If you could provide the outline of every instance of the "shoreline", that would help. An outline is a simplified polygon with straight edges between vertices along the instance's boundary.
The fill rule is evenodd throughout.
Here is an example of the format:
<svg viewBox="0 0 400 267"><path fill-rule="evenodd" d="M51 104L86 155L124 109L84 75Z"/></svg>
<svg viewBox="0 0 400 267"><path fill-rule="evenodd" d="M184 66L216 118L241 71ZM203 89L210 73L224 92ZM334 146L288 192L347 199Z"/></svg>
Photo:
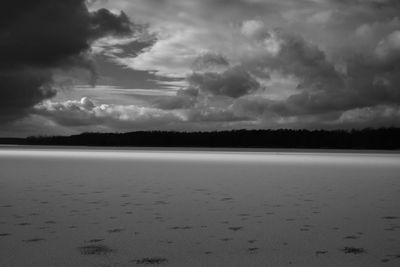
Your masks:
<svg viewBox="0 0 400 267"><path fill-rule="evenodd" d="M144 147L136 146L138 147L116 146L70 146L34 145L22 145L0 144L0 150L7 149L24 149L47 150L76 150L99 151L167 151L177 152L181 151L200 152L255 152L260 153L264 152L275 153L338 153L361 154L400 154L400 150L385 150L375 149L377 150L369 149L340 149L318 148L265 148L249 147L245 148L235 147L229 148L231 147Z"/></svg>

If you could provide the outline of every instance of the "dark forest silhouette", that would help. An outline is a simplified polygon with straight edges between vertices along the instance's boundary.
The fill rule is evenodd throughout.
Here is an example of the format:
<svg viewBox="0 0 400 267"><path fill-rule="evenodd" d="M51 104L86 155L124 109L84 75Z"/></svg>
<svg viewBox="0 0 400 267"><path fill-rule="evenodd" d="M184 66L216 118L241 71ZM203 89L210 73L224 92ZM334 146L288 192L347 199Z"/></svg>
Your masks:
<svg viewBox="0 0 400 267"><path fill-rule="evenodd" d="M162 131L142 131L123 133L83 133L78 135L66 136L42 136L23 138L0 138L0 144L41 145L84 146L151 147L199 147L222 148L320 148L343 149L400 149L400 128L391 128L369 129L358 130L293 130L289 129L269 130L238 130L206 132L184 132Z"/></svg>

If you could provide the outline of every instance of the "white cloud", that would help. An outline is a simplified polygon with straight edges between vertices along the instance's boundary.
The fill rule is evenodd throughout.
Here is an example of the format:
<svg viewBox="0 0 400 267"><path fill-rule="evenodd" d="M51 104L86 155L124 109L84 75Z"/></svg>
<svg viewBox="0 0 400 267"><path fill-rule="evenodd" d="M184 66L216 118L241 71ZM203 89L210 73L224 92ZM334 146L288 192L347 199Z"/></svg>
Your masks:
<svg viewBox="0 0 400 267"><path fill-rule="evenodd" d="M151 128L155 126L159 126L173 122L180 121L184 121L185 117L178 111L169 111L148 107L142 107L134 105L121 105L97 104L85 97L80 100L71 100L60 102L46 101L35 107L37 114L50 118L54 121L61 125L80 126L85 126L102 125L117 129L124 129L146 127Z"/></svg>

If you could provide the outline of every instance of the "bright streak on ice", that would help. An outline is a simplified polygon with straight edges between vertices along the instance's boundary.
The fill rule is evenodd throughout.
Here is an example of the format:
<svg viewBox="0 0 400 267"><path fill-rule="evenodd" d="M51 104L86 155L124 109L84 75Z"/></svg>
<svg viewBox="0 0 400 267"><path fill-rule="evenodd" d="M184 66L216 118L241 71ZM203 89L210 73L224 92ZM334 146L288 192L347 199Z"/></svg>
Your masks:
<svg viewBox="0 0 400 267"><path fill-rule="evenodd" d="M16 157L39 158L92 159L127 160L131 160L138 161L142 160L151 161L174 161L213 162L217 163L230 162L257 163L284 163L291 162L301 164L322 164L326 163L333 164L337 163L340 164L346 163L350 164L375 165L393 165L400 164L400 154L368 153L346 153L316 152L274 152L270 151L262 152L220 151L173 151L141 150L109 150L57 149L27 149L23 148L13 149L5 148L7 149L0 149L0 157Z"/></svg>

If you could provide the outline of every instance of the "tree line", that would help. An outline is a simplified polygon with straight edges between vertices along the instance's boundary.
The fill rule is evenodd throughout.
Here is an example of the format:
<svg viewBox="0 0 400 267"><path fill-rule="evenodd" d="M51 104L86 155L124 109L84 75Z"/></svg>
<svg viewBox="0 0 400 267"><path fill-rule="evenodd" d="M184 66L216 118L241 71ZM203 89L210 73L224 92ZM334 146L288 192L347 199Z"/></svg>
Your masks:
<svg viewBox="0 0 400 267"><path fill-rule="evenodd" d="M198 147L221 148L299 148L344 149L400 149L400 128L386 128L374 129L368 128L359 130L299 130L289 129L267 130L241 130L198 132L156 131L140 131L124 133L83 133L78 135L64 136L35 136L24 138L0 138L0 143L5 144L34 145L77 146L105 146L128 147Z"/></svg>

